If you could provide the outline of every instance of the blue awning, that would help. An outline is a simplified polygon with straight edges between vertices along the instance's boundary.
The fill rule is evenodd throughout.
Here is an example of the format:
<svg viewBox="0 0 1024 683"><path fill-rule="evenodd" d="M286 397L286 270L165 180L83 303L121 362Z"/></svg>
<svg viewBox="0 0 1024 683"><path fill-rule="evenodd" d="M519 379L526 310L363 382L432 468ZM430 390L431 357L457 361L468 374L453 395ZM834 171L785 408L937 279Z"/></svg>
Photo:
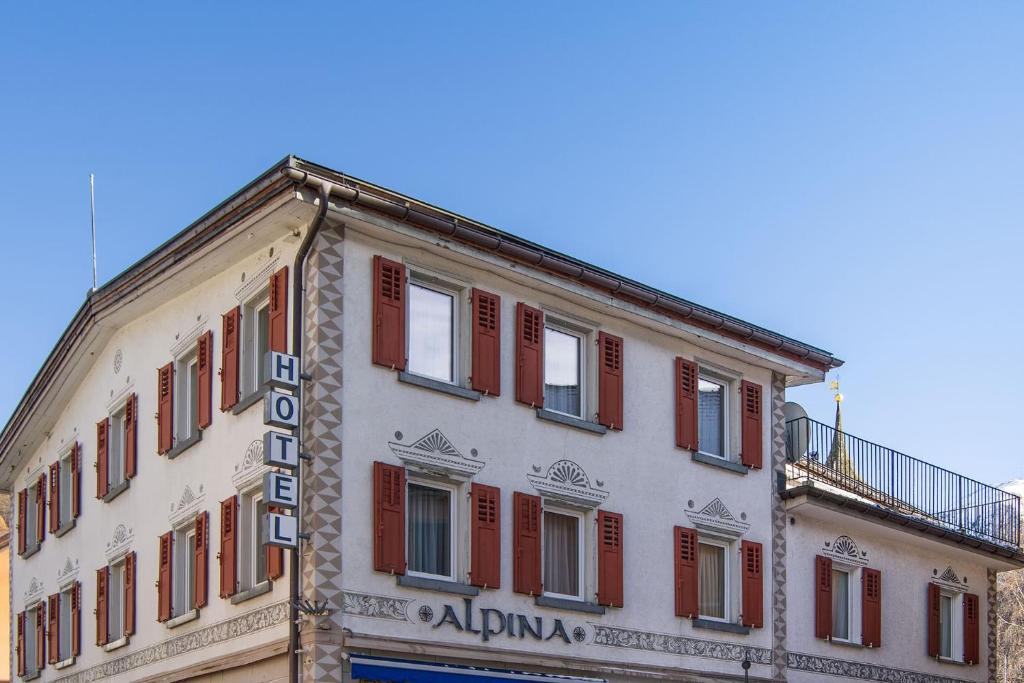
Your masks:
<svg viewBox="0 0 1024 683"><path fill-rule="evenodd" d="M350 658L351 666L351 678L356 679L397 683L606 683L605 679L568 676L429 662L386 658L366 655L352 654Z"/></svg>

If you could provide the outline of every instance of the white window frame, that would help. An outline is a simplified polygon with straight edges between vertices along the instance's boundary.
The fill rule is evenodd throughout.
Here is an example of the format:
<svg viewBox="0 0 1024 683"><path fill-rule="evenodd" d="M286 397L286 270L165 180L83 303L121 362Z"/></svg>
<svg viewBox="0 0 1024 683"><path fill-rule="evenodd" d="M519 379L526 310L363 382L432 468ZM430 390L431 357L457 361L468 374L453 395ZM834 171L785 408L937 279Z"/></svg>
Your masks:
<svg viewBox="0 0 1024 683"><path fill-rule="evenodd" d="M180 617L193 611L195 599L194 589L195 553L195 524L192 522L173 529L172 540L172 618ZM192 543L192 552L188 552L190 539ZM192 598L182 602L182 596L187 596Z"/></svg>
<svg viewBox="0 0 1024 683"><path fill-rule="evenodd" d="M125 637L125 588L126 558L122 557L109 563L108 568L108 579L106 589L108 643L113 643ZM113 628L116 623L117 629ZM115 582L115 577L119 578Z"/></svg>
<svg viewBox="0 0 1024 683"><path fill-rule="evenodd" d="M109 414L109 428L107 436L107 479L108 489L112 489L125 483L126 439L125 428L126 410L123 406Z"/></svg>
<svg viewBox="0 0 1024 683"><path fill-rule="evenodd" d="M699 567L700 545L709 545L723 549L723 617L712 616L701 613L697 616L701 619L725 623L731 623L734 611L732 589L733 591L733 574L735 562L735 543L731 541L717 537L698 534L697 544L698 550L698 586L699 584Z"/></svg>
<svg viewBox="0 0 1024 683"><path fill-rule="evenodd" d="M58 528L62 529L73 521L73 489L75 482L72 476L72 460L74 453L74 445L63 451L59 457L59 475Z"/></svg>
<svg viewBox="0 0 1024 683"><path fill-rule="evenodd" d="M578 414L568 413L550 408L545 401L545 410L556 413L584 420L588 419L589 363L588 344L592 336L592 331L588 330L545 312L542 334L546 335L547 328L579 339L578 375L579 379L580 408ZM546 364L543 368L542 387L542 392L547 385Z"/></svg>
<svg viewBox="0 0 1024 683"><path fill-rule="evenodd" d="M941 653L942 636L941 631L943 625L940 617L939 625L940 630L939 637L940 650L939 657L941 661L962 662L964 649L962 624L963 606L963 593L951 589L940 588L940 605L942 599L947 597L950 601L950 622L949 626L950 636L950 652L948 656Z"/></svg>
<svg viewBox="0 0 1024 683"><path fill-rule="evenodd" d="M58 620L59 624L58 651L58 662L64 662L69 660L73 657L72 628L72 594L74 590L74 583L59 587L59 611Z"/></svg>
<svg viewBox="0 0 1024 683"><path fill-rule="evenodd" d="M269 576L265 575L261 578L258 574L259 557L258 553L266 553L266 548L260 541L262 526L259 509L263 501L262 485L247 488L239 492L239 503L241 520L239 537L236 542L239 561L238 571L239 587L242 592L254 589L269 581Z"/></svg>
<svg viewBox="0 0 1024 683"><path fill-rule="evenodd" d="M698 404L699 402L699 381L704 380L723 387L722 412L721 418L722 422L722 454L709 453L701 448L698 452L704 455L728 461L733 459L731 448L732 406L732 395L735 390L735 379L709 369L698 363ZM703 440L698 433L698 448Z"/></svg>
<svg viewBox="0 0 1024 683"><path fill-rule="evenodd" d="M544 590L543 595L554 598L583 602L585 601L587 592L585 583L586 577L586 562L588 541L586 520L587 516L584 512L553 505L544 505L542 509L541 522L541 573L542 587L548 583L544 572L546 547L546 514L551 513L567 517L574 517L577 521L577 558L578 572L577 583L579 592L577 595L565 594Z"/></svg>
<svg viewBox="0 0 1024 683"><path fill-rule="evenodd" d="M407 502L409 498L409 487L413 485L445 491L449 494L450 535L449 542L449 559L450 575L435 574L407 569L406 573L410 576L455 582L460 575L458 563L458 541L459 537L458 510L458 501L459 487L453 483L442 482L415 477L407 477L405 494ZM406 554L408 551L410 538L409 533L409 518L412 506L408 504L405 507L405 529L404 538Z"/></svg>
<svg viewBox="0 0 1024 683"><path fill-rule="evenodd" d="M446 380L413 372L410 362L407 366L410 374L436 381L458 386L462 385L462 339L461 328L463 299L466 288L428 273L409 268L406 286L405 314L407 319L405 344L406 358L410 358L410 336L412 332L412 301L411 288L415 286L452 297L451 348L451 380Z"/></svg>
<svg viewBox="0 0 1024 683"><path fill-rule="evenodd" d="M175 404L173 409L174 431L174 439L176 443L184 442L196 436L198 432L198 358L196 350L192 349L174 360L174 400ZM196 371L196 379L193 384L192 373L193 366Z"/></svg>
<svg viewBox="0 0 1024 683"><path fill-rule="evenodd" d="M270 329L269 312L269 287L264 287L260 292L246 300L242 306L242 343L240 347L240 366L241 371L240 384L240 398L244 399L260 391L264 380L261 376L261 370L264 360L258 352L258 329L259 312L265 308L267 309L267 320L268 350Z"/></svg>

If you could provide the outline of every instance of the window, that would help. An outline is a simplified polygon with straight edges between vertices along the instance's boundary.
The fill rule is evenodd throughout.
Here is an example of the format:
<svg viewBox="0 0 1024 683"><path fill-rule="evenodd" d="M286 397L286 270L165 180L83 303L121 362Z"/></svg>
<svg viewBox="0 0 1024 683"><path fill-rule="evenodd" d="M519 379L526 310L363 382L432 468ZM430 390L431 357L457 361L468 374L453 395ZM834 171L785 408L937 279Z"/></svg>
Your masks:
<svg viewBox="0 0 1024 683"><path fill-rule="evenodd" d="M409 298L408 354L408 372L449 383L455 383L458 378L457 356L458 336L457 308L458 292L435 285L428 286L419 282L409 282Z"/></svg>
<svg viewBox="0 0 1024 683"><path fill-rule="evenodd" d="M413 575L419 575L455 581L454 565L455 491L450 488L409 482L407 492L407 534L408 572Z"/></svg>
<svg viewBox="0 0 1024 683"><path fill-rule="evenodd" d="M67 452L61 457L59 467L59 477L58 484L59 494L58 509L59 513L58 526L62 528L73 520L72 497L72 488L76 483L72 475L72 459L74 456L74 449Z"/></svg>
<svg viewBox="0 0 1024 683"><path fill-rule="evenodd" d="M40 627L39 618L40 603L25 611L24 616L25 621L24 626L24 647L25 651L24 662L25 678L33 677L38 674L38 643L40 639L38 632Z"/></svg>
<svg viewBox="0 0 1024 683"><path fill-rule="evenodd" d="M245 304L243 308L243 334L242 357L240 366L242 371L241 383L243 396L248 396L260 391L265 375L266 354L269 350L269 292L265 290Z"/></svg>
<svg viewBox="0 0 1024 683"><path fill-rule="evenodd" d="M720 379L701 372L698 384L698 419L699 447L701 452L717 457L724 458L728 457L728 383Z"/></svg>
<svg viewBox="0 0 1024 683"><path fill-rule="evenodd" d="M550 510L543 510L543 581L544 593L551 596L579 600L583 600L584 565L582 516L575 514Z"/></svg>
<svg viewBox="0 0 1024 683"><path fill-rule="evenodd" d="M64 661L73 657L72 638L72 607L74 596L74 585L69 585L62 589L59 595L58 637L58 646L57 661Z"/></svg>
<svg viewBox="0 0 1024 683"><path fill-rule="evenodd" d="M939 653L941 658L954 659L954 644L956 640L956 620L953 616L959 612L955 608L957 598L952 594L943 592L940 596L939 627Z"/></svg>
<svg viewBox="0 0 1024 683"><path fill-rule="evenodd" d="M42 493L43 480L35 483L27 487L27 494L25 505L25 543L26 553L34 552L40 546L41 526L45 521L39 517L39 507L38 498Z"/></svg>
<svg viewBox="0 0 1024 683"><path fill-rule="evenodd" d="M174 534L174 549L172 554L173 568L173 586L172 590L173 610L173 616L177 617L185 614L193 610L195 605L195 569L196 547L195 524L176 530Z"/></svg>
<svg viewBox="0 0 1024 683"><path fill-rule="evenodd" d="M108 635L107 642L112 643L124 637L124 620L125 608L124 604L125 588L125 561L122 559L110 565L109 570L106 595L107 599L107 621Z"/></svg>
<svg viewBox="0 0 1024 683"><path fill-rule="evenodd" d="M832 573L832 639L846 641L851 641L851 573L845 570L833 568Z"/></svg>
<svg viewBox="0 0 1024 683"><path fill-rule="evenodd" d="M544 331L544 404L545 409L583 418L584 414L583 400L584 336L564 328L547 325Z"/></svg>
<svg viewBox="0 0 1024 683"><path fill-rule="evenodd" d="M125 411L121 409L110 416L109 429L107 437L108 441L108 456L107 469L108 489L112 489L125 482Z"/></svg>
<svg viewBox="0 0 1024 683"><path fill-rule="evenodd" d="M699 563L698 570L698 611L702 618L725 621L729 620L730 582L730 556L728 544L707 539L699 541L698 552Z"/></svg>
<svg viewBox="0 0 1024 683"><path fill-rule="evenodd" d="M175 442L181 443L195 436L197 432L198 410L198 365L196 353L194 351L176 360L174 377L176 385L174 391L174 396L176 404L173 411L175 436Z"/></svg>
<svg viewBox="0 0 1024 683"><path fill-rule="evenodd" d="M267 563L267 554L264 544L264 533L262 519L268 511L267 506L264 502L260 488L241 495L242 533L240 538L241 562L240 582L242 590L248 590L268 580Z"/></svg>

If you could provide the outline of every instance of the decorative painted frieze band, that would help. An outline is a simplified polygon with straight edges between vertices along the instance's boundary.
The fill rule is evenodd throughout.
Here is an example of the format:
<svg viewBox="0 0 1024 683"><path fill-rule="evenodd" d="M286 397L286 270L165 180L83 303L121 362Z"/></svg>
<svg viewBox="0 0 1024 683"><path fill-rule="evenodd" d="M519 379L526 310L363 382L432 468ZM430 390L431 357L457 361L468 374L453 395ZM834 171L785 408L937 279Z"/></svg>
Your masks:
<svg viewBox="0 0 1024 683"><path fill-rule="evenodd" d="M464 480L470 479L484 467L484 463L474 459L476 455L475 448L471 452L474 458L464 456L439 429L435 429L409 445L396 442L387 442L392 451L407 467ZM396 432L396 438L400 438L400 432Z"/></svg>
<svg viewBox="0 0 1024 683"><path fill-rule="evenodd" d="M751 662L766 665L771 663L771 649L751 647L736 643L697 639L674 635L642 631L593 623L589 623L593 630L593 644L625 648L738 662L749 656Z"/></svg>
<svg viewBox="0 0 1024 683"><path fill-rule="evenodd" d="M788 665L791 669L825 675L888 683L970 683L962 679L959 679L847 660L790 652L788 656Z"/></svg>
<svg viewBox="0 0 1024 683"><path fill-rule="evenodd" d="M413 600L359 593L345 592L343 598L343 612L350 615L404 621L409 621L407 614L407 607Z"/></svg>
<svg viewBox="0 0 1024 683"><path fill-rule="evenodd" d="M164 641L95 666L54 680L63 683L85 683L124 673L180 655L192 652L287 622L288 614L288 605L286 601L282 601Z"/></svg>
<svg viewBox="0 0 1024 683"><path fill-rule="evenodd" d="M574 505L587 508L596 508L610 495L603 487L603 482L597 481L597 487L592 486L588 476L581 466L571 460L563 459L552 464L544 476L540 476L541 467L533 466L534 474L528 474L527 479L541 496L558 500Z"/></svg>

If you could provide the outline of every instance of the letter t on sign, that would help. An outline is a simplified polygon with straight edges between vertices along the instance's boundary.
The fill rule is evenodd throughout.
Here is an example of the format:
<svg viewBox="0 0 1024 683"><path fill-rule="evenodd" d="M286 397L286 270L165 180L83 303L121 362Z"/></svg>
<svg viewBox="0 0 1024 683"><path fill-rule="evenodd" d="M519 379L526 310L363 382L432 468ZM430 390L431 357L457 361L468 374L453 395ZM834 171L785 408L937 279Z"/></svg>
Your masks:
<svg viewBox="0 0 1024 683"><path fill-rule="evenodd" d="M279 432L268 431L264 434L263 443L263 463L268 466L277 467L292 471L296 469L299 463L298 446L298 437Z"/></svg>

